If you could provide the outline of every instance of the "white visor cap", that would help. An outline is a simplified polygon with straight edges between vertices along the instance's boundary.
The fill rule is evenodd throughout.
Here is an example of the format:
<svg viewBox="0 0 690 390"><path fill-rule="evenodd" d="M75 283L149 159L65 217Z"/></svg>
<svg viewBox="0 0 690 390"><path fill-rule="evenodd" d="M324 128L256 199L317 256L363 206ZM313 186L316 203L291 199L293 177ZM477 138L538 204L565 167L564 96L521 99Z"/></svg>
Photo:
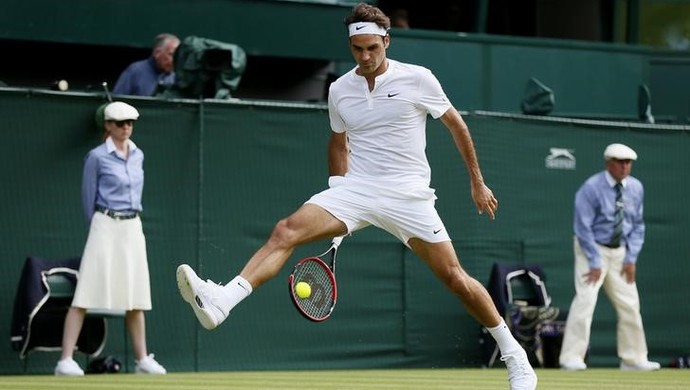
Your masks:
<svg viewBox="0 0 690 390"><path fill-rule="evenodd" d="M104 112L104 119L108 121L137 120L139 116L139 112L132 106L126 103L122 102L113 102L106 106Z"/></svg>
<svg viewBox="0 0 690 390"><path fill-rule="evenodd" d="M637 160L637 154L634 150L627 146L619 143L615 143L607 146L604 152L604 159L607 160L613 159L622 160Z"/></svg>

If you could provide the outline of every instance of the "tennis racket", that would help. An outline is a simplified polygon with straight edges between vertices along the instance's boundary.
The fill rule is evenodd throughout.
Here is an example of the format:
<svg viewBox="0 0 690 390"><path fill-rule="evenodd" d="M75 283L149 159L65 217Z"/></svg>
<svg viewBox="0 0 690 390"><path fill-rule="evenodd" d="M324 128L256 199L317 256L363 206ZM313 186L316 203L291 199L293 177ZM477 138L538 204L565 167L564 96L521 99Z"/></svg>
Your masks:
<svg viewBox="0 0 690 390"><path fill-rule="evenodd" d="M337 288L335 276L335 263L338 247L342 241L343 237L334 237L327 251L317 256L305 258L297 263L289 277L289 288L290 296L297 310L307 319L316 322L320 322L329 318L334 308L337 298ZM311 293L305 297L300 297L296 291L296 285L301 282L307 283L310 287ZM330 265L325 263L322 258L328 255L330 256Z"/></svg>

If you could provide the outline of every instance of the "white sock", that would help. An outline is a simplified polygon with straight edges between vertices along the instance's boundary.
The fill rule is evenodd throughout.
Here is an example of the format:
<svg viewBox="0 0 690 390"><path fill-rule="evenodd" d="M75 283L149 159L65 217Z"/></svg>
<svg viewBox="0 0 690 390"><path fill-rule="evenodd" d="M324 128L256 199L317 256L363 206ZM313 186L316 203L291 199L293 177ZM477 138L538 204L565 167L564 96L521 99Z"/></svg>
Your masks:
<svg viewBox="0 0 690 390"><path fill-rule="evenodd" d="M501 322L495 327L487 329L495 340L500 350L502 355L510 354L522 348L516 339L515 339L507 325L503 319L501 319Z"/></svg>
<svg viewBox="0 0 690 390"><path fill-rule="evenodd" d="M253 290L251 284L247 280L242 277L238 275L224 286L223 287L224 294L225 298L225 303L229 312L233 308L240 302L251 294Z"/></svg>

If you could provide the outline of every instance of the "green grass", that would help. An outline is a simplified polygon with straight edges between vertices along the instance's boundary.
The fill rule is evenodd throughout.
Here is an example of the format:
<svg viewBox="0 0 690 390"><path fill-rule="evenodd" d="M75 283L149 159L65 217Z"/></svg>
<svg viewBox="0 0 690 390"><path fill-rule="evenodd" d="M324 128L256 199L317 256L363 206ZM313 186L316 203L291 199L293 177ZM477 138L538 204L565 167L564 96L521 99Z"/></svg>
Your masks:
<svg viewBox="0 0 690 390"><path fill-rule="evenodd" d="M91 375L78 378L56 377L49 375L35 376L29 375L0 377L0 389L15 390L71 390L76 389L103 390L157 390L268 389L294 390L365 389L425 390L448 389L486 390L508 389L507 374L504 369L378 369L374 370L228 372L173 373L163 376L149 376L129 374ZM538 370L539 382L538 389L547 390L673 390L690 389L690 369L664 369L654 372L625 372L615 369L591 369L581 372L567 372L554 369Z"/></svg>

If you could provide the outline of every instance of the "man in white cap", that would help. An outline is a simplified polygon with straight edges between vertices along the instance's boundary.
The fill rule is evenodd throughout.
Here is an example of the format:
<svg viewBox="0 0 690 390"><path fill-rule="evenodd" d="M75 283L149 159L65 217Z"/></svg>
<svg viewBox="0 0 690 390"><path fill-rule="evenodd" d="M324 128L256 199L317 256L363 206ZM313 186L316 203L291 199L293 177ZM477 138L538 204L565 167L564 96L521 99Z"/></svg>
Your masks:
<svg viewBox="0 0 690 390"><path fill-rule="evenodd" d="M574 220L575 293L569 312L559 360L562 369L575 371L586 370L585 357L589 343L592 319L599 291L602 285L617 314L617 348L621 370L651 371L660 369L660 363L648 361L648 351L640 311L639 295L635 281L637 259L644 243L645 225L643 219L643 207L644 189L640 181L630 175L633 162L638 158L636 152L626 145L615 143L607 146L604 155L606 169L588 178L576 193Z"/></svg>

